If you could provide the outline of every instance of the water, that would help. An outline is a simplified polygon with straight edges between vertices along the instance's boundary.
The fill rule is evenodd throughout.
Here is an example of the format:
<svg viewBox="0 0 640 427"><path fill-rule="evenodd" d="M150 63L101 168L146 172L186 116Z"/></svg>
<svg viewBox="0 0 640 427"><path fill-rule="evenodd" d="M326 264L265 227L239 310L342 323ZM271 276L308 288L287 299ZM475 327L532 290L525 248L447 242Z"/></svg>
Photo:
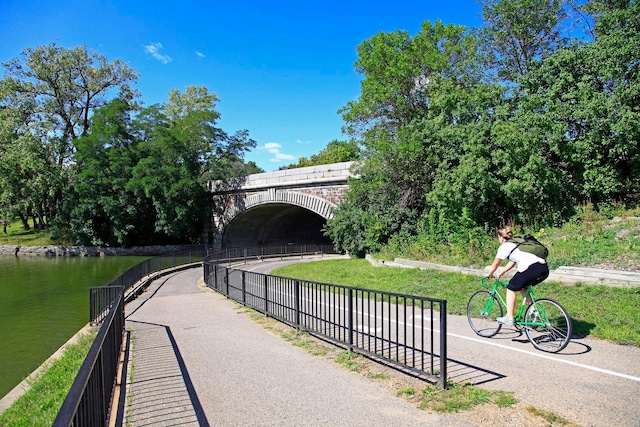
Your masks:
<svg viewBox="0 0 640 427"><path fill-rule="evenodd" d="M13 256L0 255L0 397L5 395L25 378L89 321L89 288L106 284L130 267L146 259L146 257L72 257Z"/></svg>

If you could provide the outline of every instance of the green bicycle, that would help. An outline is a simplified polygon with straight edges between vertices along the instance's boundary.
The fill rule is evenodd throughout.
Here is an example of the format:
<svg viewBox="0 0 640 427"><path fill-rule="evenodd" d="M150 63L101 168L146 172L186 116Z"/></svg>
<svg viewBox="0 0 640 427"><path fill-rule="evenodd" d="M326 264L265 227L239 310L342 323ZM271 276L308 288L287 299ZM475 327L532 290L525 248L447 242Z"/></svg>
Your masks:
<svg viewBox="0 0 640 427"><path fill-rule="evenodd" d="M514 326L519 330L523 329L528 339L534 347L542 351L554 353L561 351L568 345L572 335L572 324L568 312L556 301L546 298L537 299L534 294L532 286L527 286L526 296L531 298L532 303L527 307L525 297L523 300L518 313L514 316ZM505 300L498 290L501 286L506 288L508 282L496 280L491 288L486 282L487 277L483 277L480 282L483 287L491 290L480 290L474 293L469 300L467 307L467 315L470 326L477 335L484 337L493 337L500 331L503 325L495 320L503 316L506 309L506 304Z"/></svg>

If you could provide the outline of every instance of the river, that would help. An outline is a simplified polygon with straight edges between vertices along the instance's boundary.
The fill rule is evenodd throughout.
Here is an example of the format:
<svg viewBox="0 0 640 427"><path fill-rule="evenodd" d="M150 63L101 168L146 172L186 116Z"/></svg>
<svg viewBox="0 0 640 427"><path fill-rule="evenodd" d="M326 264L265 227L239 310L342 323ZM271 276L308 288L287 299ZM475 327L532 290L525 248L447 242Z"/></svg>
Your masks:
<svg viewBox="0 0 640 427"><path fill-rule="evenodd" d="M148 258L133 256L80 257L9 256L0 254L0 397L5 395L25 378L89 321L89 288L104 285L132 266Z"/></svg>

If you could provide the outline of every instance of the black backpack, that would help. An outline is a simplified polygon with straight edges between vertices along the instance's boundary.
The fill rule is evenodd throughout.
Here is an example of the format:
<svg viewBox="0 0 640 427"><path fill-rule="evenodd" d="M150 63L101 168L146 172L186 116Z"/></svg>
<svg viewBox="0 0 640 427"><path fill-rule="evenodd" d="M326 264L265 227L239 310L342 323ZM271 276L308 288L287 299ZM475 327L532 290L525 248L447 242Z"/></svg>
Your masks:
<svg viewBox="0 0 640 427"><path fill-rule="evenodd" d="M513 251L517 248L523 251L531 253L541 258L546 260L548 256L549 252L547 248L534 237L528 234L521 236L514 236L506 241L516 243L516 247L509 253L509 257Z"/></svg>

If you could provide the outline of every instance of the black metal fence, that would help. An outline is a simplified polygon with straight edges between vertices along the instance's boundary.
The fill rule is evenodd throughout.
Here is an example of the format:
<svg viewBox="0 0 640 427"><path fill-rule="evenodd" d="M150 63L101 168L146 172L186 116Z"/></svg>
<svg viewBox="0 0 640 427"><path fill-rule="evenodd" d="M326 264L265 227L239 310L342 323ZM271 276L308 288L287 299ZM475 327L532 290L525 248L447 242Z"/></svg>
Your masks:
<svg viewBox="0 0 640 427"><path fill-rule="evenodd" d="M205 250L154 257L146 260L129 269L105 286L90 289L90 320L92 325L101 325L95 340L54 422L54 426L91 426L106 425L109 417L113 392L116 387L119 356L122 347L125 330L124 308L126 291L139 282L155 273L202 261L205 255Z"/></svg>
<svg viewBox="0 0 640 427"><path fill-rule="evenodd" d="M111 398L116 380L120 350L123 342L124 321L124 296L120 288L115 301L113 301L111 309L105 317L101 328L54 422L53 426L94 426L105 425L109 417Z"/></svg>
<svg viewBox="0 0 640 427"><path fill-rule="evenodd" d="M446 300L399 294L275 276L246 271L232 267L233 263L247 262L251 257L247 252L241 254L219 253L207 257L204 262L204 276L207 286L245 305L288 324L322 337L352 350L389 363L418 376L436 379L442 388L446 388L447 375ZM260 259L259 255L253 255L253 259Z"/></svg>
<svg viewBox="0 0 640 427"><path fill-rule="evenodd" d="M303 257L311 255L334 254L338 253L332 244L290 244L286 245L264 246L257 247L237 248L231 248L225 249L210 256L206 259L214 259L217 263L226 262L243 262L273 258L279 258L299 256Z"/></svg>

